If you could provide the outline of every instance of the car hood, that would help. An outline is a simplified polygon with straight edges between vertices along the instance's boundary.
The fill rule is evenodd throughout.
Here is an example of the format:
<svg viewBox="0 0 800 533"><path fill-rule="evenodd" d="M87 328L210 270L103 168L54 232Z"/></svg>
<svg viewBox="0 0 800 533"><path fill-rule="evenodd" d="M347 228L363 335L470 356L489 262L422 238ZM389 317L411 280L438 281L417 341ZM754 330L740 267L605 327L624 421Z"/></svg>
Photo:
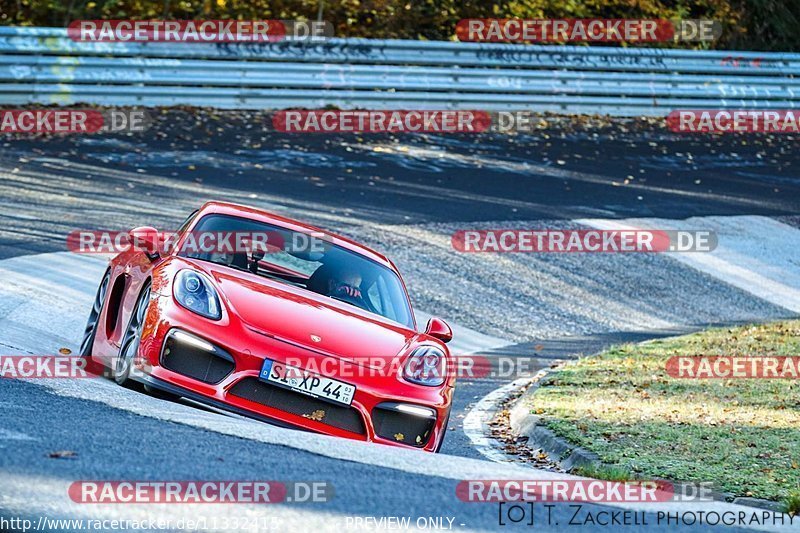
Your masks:
<svg viewBox="0 0 800 533"><path fill-rule="evenodd" d="M321 353L368 366L370 358L394 358L406 350L418 334L410 329L357 308L302 289L267 280L261 281L212 267L211 272L231 310L250 328L275 339Z"/></svg>

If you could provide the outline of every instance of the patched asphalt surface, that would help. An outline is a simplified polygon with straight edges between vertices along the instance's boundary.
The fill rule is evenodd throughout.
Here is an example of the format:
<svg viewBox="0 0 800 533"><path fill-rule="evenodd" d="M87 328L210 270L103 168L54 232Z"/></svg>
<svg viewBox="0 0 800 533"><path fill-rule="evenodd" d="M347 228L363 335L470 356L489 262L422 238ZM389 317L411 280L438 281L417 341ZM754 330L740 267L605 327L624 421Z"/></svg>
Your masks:
<svg viewBox="0 0 800 533"><path fill-rule="evenodd" d="M642 340L669 326L680 332L710 323L773 319L789 315L786 311L662 256L589 254L475 256L453 252L448 235L465 227L570 227L571 218L681 217L717 215L766 215L797 225L800 197L795 135L740 135L711 137L668 134L661 125L640 121L609 123L545 117L537 134L513 136L288 135L269 131L269 119L265 114L229 113L198 117L193 110L171 110L157 115L157 126L144 134L40 139L0 138L0 258L64 250L66 234L77 229L126 229L143 224L169 230L207 199L229 200L265 208L356 238L388 254L405 275L414 306L515 344L497 352L546 364L554 359L589 354L616 342ZM291 473L281 465L308 462L311 473L335 472L354 482L385 476L398 481L381 513L411 508L423 515L428 509L421 487L444 481L303 457L304 452L259 444L155 421L78 400L61 399L32 385L0 382L0 400L4 405L28 406L36 411L35 419L22 407L1 426L43 438L41 449L0 438L6 451L0 463L4 472L53 474L64 477L121 476L148 473L113 458L123 444L164 459L160 473L174 477L199 464L207 477L221 471L230 479L250 468L276 478ZM462 380L457 392L445 453L480 458L460 429L460 419L473 402L510 379ZM336 502L338 512L371 514L374 510L357 491ZM70 444L80 450L78 461L44 459L43 449ZM481 525L496 520L488 511L459 504L458 513ZM235 463L207 459L228 446ZM108 444L101 452L96 438ZM287 458L265 462L264 456Z"/></svg>
<svg viewBox="0 0 800 533"><path fill-rule="evenodd" d="M657 217L679 219L694 216L749 214L782 217L800 213L800 181L796 176L795 135L735 135L714 137L670 134L661 124L640 120L613 122L545 117L536 135L363 135L285 134L272 131L268 114L231 112L199 116L190 110L157 112L152 130L128 135L3 140L0 156L0 196L3 200L0 257L65 249L65 235L77 229L127 229L141 224L170 230L206 199L220 199L255 205L310 222L366 242L393 258L407 278L413 305L486 333L522 343L544 337L662 328L672 325L782 316L783 311L690 269L676 268L664 256L567 254L516 254L471 256L454 252L448 238L456 229L503 227L564 228L572 218ZM701 287L704 298L687 298Z"/></svg>
<svg viewBox="0 0 800 533"><path fill-rule="evenodd" d="M2 492L11 493L31 488L14 486L21 479L47 479L48 483L96 480L274 480L282 483L315 481L331 483L334 497L328 502L282 503L303 516L322 513L326 521L343 520L347 517L387 516L404 517L454 517L453 530L494 530L499 528L499 504L462 502L456 496L457 480L409 473L390 468L334 459L289 447L272 445L221 435L183 425L139 416L93 402L44 393L38 386L17 381L3 383L3 397L15 399L13 405L5 405L3 430L23 433L29 437L22 445L0 439L0 466L6 477ZM507 527L530 527L526 523L532 515L536 526L577 531L595 529L595 524L585 521L609 520L611 516L598 513L620 511L600 505L552 505L550 518L542 504L535 504L532 512L527 508L525 521L518 525L504 518ZM630 515L639 525L625 527L630 531L677 530L714 530L710 527L675 527L659 521L655 512ZM28 516L35 522L43 511L49 518L64 518L80 513L80 503L50 505L45 501L30 501L30 508L39 511ZM132 520L137 516L120 506L117 518ZM79 450L76 455L64 458L49 457L54 452ZM270 517L269 504L262 515ZM63 420L73 420L72 425L64 426ZM176 510L173 515L176 519L184 513ZM35 412L36 424L29 424ZM272 531L283 531L277 525Z"/></svg>

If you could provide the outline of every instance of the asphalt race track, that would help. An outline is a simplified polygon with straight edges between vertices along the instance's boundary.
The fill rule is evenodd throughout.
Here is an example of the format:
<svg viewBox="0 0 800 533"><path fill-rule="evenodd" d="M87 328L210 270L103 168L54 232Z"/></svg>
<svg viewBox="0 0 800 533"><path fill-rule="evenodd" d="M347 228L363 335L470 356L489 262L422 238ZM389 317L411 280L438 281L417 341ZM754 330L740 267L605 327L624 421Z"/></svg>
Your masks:
<svg viewBox="0 0 800 533"><path fill-rule="evenodd" d="M354 517L450 517L455 530L498 529L498 504L464 503L457 499L454 486L462 479L549 479L564 475L491 460L502 456L496 444L486 438L485 415L494 404L480 401L492 392L557 360L595 352L610 344L676 334L710 325L772 320L800 315L800 164L793 136L680 136L643 122L589 125L550 117L537 136L293 135L264 131L260 114L233 113L199 119L189 109L160 113L153 129L137 136L99 136L40 139L0 137L0 351L4 354L52 354L65 347L76 351L91 302L104 268L104 258L67 252L65 236L76 229L126 230L143 224L173 230L194 209L211 198L250 204L313 223L369 244L393 259L405 277L418 316L439 315L455 326L454 352L514 357L532 363L526 375L459 381L447 439L440 456L295 432L181 403L160 400L104 380L0 380L1 508L5 515L60 518L247 517L280 521L278 531L302 528L330 532L354 526ZM708 229L718 232L720 246L711 254L462 254L452 249L450 237L457 229L611 227L617 224L664 229ZM195 479L327 480L336 494L330 502L213 506L77 505L68 500L65 487L80 479ZM549 522L537 507L536 527L566 529L575 509L557 504ZM635 507L649 523L625 530L684 529L655 522L660 506ZM703 504L703 509L742 509L728 504ZM51 452L73 450L74 457L51 458ZM597 513L602 507L584 504L581 514ZM599 529L590 524L569 530ZM227 530L220 521L209 528Z"/></svg>

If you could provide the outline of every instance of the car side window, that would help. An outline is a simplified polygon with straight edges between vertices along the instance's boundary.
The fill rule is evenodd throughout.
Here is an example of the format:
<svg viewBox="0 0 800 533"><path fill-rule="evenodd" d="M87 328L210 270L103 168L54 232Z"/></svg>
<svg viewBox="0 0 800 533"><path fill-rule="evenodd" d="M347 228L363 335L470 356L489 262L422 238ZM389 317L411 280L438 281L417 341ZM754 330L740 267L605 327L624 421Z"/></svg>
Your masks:
<svg viewBox="0 0 800 533"><path fill-rule="evenodd" d="M181 225L177 231L176 233L178 234L182 234L188 227L198 213L199 209L196 209L189 215Z"/></svg>
<svg viewBox="0 0 800 533"><path fill-rule="evenodd" d="M383 308L381 295L378 288L378 283L372 283L366 293L370 303L373 307L379 314L383 314Z"/></svg>
<svg viewBox="0 0 800 533"><path fill-rule="evenodd" d="M377 310L379 314L396 321L401 321L402 317L398 316L398 312L394 305L391 297L389 288L383 276L379 276L373 284L369 288L366 293L371 305Z"/></svg>
<svg viewBox="0 0 800 533"><path fill-rule="evenodd" d="M178 229L175 234L176 237L183 234L187 229L190 225L199 211L199 209L196 209L188 216ZM169 250L171 253L171 249L177 242L177 237L168 244Z"/></svg>
<svg viewBox="0 0 800 533"><path fill-rule="evenodd" d="M384 278L380 277L378 281L382 298L385 303L385 313L396 321L407 322L407 317L403 317L404 313L401 313L399 308L395 304L391 296L390 289Z"/></svg>

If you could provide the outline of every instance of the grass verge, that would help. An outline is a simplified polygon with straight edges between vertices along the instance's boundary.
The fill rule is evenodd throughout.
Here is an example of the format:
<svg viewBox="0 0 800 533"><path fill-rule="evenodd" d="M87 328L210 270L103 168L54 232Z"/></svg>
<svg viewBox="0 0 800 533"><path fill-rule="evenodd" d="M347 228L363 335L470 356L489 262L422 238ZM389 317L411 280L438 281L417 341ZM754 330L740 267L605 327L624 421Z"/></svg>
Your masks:
<svg viewBox="0 0 800 533"><path fill-rule="evenodd" d="M790 491L783 501L783 510L784 512L794 516L796 515L800 515L800 489Z"/></svg>
<svg viewBox="0 0 800 533"><path fill-rule="evenodd" d="M636 476L629 470L616 466L598 465L596 466L583 466L575 468L572 473L577 475L601 480L621 482L636 480Z"/></svg>
<svg viewBox="0 0 800 533"><path fill-rule="evenodd" d="M763 325L715 329L685 336L636 345L619 346L598 355L569 363L545 379L532 398L533 411L551 430L575 444L598 454L605 467L631 473L640 478L654 477L689 482L711 482L716 490L746 496L780 501L796 510L800 509L800 496L796 493L800 477L800 380L782 379L675 379L666 375L665 364L670 356L800 356L800 319Z"/></svg>

